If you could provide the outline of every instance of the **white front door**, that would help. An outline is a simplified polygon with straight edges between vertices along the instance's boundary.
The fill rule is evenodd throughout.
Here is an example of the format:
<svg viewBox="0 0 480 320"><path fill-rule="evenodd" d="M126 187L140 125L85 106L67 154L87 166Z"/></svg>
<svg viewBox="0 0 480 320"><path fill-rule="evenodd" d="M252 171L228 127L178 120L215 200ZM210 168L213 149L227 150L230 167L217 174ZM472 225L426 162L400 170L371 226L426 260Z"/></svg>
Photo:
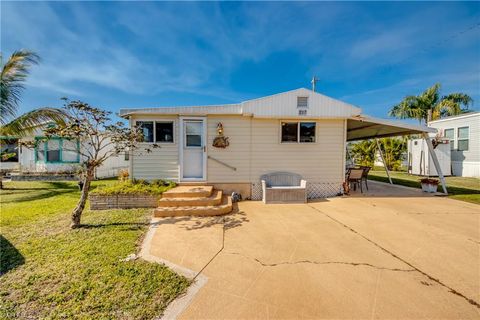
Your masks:
<svg viewBox="0 0 480 320"><path fill-rule="evenodd" d="M181 162L181 180L188 181L205 180L206 176L206 119L204 118L194 117L196 118L182 118L181 122L182 142L180 146Z"/></svg>

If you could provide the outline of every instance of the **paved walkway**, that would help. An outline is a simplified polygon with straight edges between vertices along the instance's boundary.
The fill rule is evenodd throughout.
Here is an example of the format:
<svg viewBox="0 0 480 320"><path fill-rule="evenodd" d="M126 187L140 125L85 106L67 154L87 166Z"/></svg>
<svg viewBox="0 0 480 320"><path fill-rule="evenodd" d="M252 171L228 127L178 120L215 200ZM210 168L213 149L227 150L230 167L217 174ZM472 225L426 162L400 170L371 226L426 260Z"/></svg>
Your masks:
<svg viewBox="0 0 480 320"><path fill-rule="evenodd" d="M432 197L412 190L371 183L370 194L335 198L301 205L265 205L260 202L241 202L236 213L222 218L171 218L159 219L156 231L151 240L150 254L201 274L208 280L179 314L179 319L294 319L305 318L328 319L348 318L417 319L421 318L452 319L479 319L480 312L480 206L441 197Z"/></svg>

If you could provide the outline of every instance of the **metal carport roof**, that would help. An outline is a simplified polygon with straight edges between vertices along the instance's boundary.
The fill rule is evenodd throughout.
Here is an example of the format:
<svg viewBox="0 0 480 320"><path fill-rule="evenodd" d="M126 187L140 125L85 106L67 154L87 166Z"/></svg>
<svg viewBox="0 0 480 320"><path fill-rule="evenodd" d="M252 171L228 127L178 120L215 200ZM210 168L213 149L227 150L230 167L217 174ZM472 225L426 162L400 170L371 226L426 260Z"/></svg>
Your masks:
<svg viewBox="0 0 480 320"><path fill-rule="evenodd" d="M408 124L396 121L382 119L365 116L358 116L347 119L347 141L363 140L367 139L415 134L430 133L437 133L436 129L424 126Z"/></svg>

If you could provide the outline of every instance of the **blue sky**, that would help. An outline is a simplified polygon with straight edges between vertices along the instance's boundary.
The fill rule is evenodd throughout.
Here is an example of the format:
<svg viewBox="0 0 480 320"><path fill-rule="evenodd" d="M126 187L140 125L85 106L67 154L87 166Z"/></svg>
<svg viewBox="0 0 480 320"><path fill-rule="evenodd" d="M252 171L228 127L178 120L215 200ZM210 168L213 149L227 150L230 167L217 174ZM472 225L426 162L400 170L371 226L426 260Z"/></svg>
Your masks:
<svg viewBox="0 0 480 320"><path fill-rule="evenodd" d="M9 2L1 1L1 49L4 56L19 48L28 48L40 54L43 63L33 68L23 99L21 112L42 106L61 106L60 97L67 96L115 111L122 107L146 107L232 103L301 87L310 88L310 79L314 74L321 79L317 87L319 92L361 107L368 114L385 118L389 108L406 95L417 94L438 81L442 84L444 93L463 91L475 99L474 110L480 107L480 2L364 3L289 2L237 3L194 2L172 3L146 2Z"/></svg>

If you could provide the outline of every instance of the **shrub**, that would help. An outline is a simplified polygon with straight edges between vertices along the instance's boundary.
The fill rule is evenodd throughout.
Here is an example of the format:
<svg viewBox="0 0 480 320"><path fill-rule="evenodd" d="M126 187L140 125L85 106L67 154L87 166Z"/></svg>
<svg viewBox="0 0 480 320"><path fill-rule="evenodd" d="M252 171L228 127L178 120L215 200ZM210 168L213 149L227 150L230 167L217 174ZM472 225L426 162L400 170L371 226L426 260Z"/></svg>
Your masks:
<svg viewBox="0 0 480 320"><path fill-rule="evenodd" d="M119 180L122 181L127 181L129 177L129 171L126 169L121 169L123 170L119 170L118 177Z"/></svg>
<svg viewBox="0 0 480 320"><path fill-rule="evenodd" d="M106 195L129 194L142 194L159 195L168 190L176 186L175 182L170 181L160 180L156 180L149 182L144 180L140 180L134 179L135 180L121 181L108 186L99 187L92 191L92 193L100 195Z"/></svg>

